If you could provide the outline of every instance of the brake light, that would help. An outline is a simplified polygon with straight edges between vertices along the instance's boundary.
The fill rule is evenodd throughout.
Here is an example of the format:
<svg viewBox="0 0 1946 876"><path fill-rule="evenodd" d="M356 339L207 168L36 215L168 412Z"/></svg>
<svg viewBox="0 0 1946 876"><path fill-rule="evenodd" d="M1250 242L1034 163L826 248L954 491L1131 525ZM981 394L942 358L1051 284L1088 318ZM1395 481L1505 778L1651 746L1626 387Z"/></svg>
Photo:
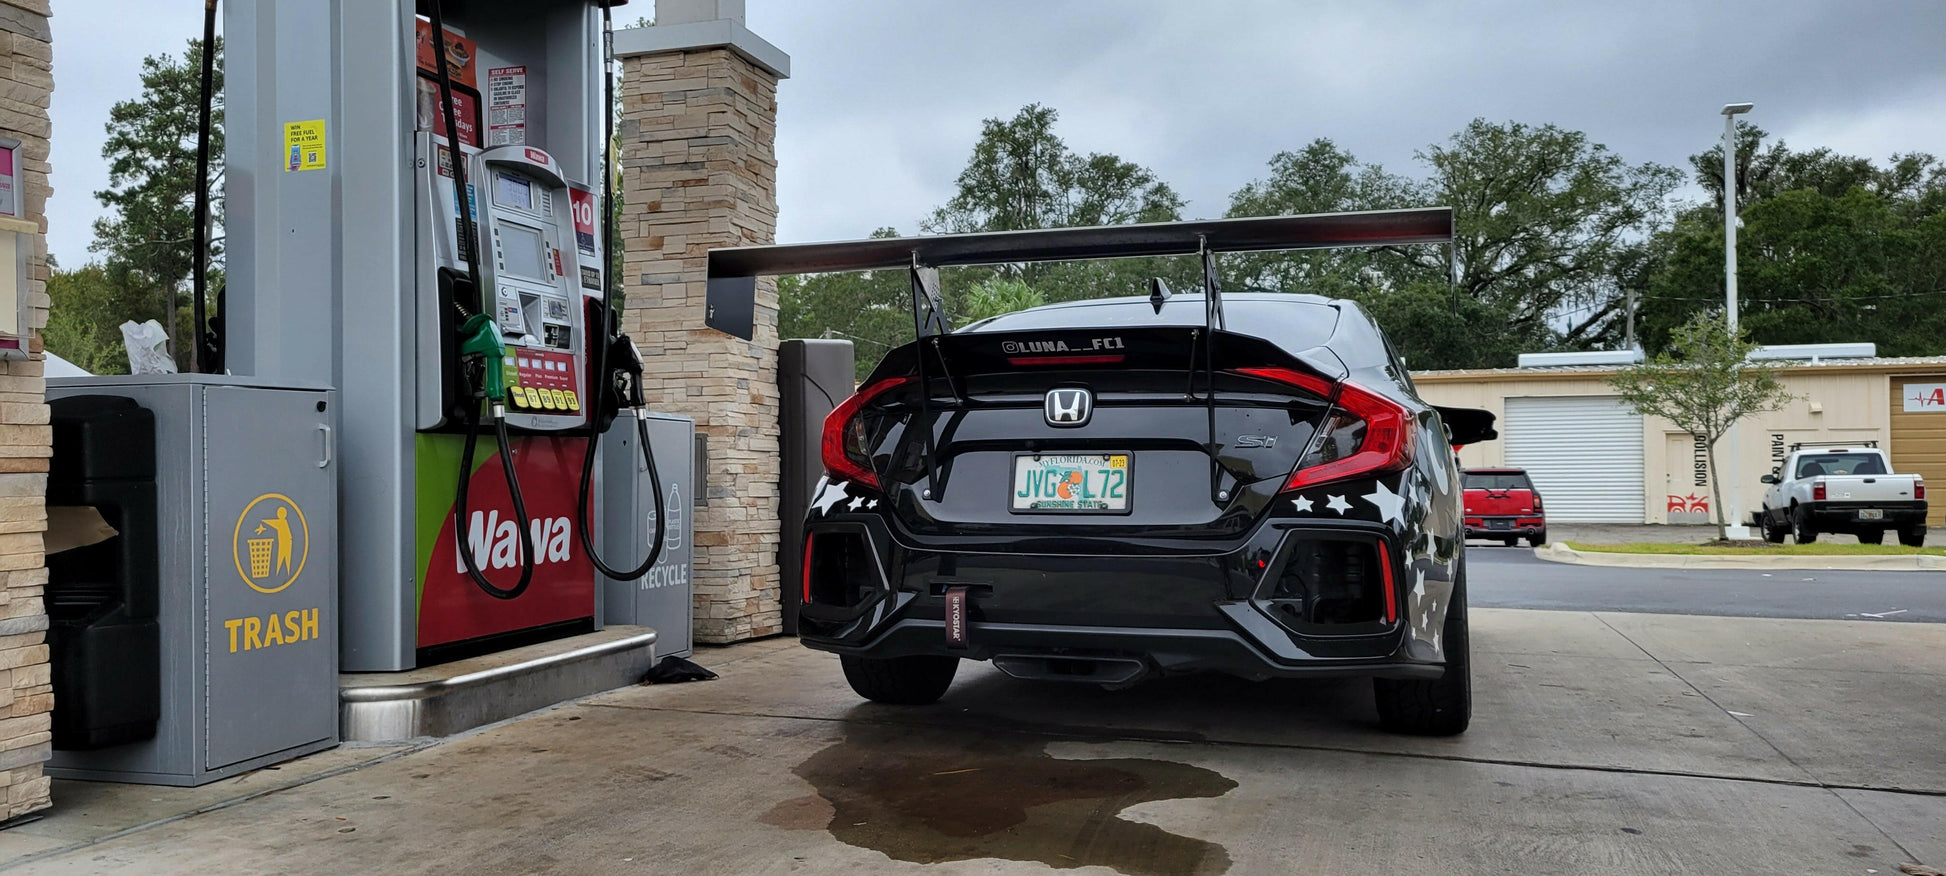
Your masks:
<svg viewBox="0 0 1946 876"><path fill-rule="evenodd" d="M1539 513L1544 510L1542 498L1538 493L1532 493L1532 508L1534 512Z"/></svg>
<svg viewBox="0 0 1946 876"><path fill-rule="evenodd" d="M1083 355L1011 357L1006 360L1012 367L1070 366L1088 366L1121 364L1126 358L1121 354L1089 354Z"/></svg>
<svg viewBox="0 0 1946 876"><path fill-rule="evenodd" d="M868 436L859 415L867 405L878 397L915 381L914 377L899 377L881 380L865 387L841 404L826 417L821 436L821 455L826 471L832 478L852 481L877 490L883 489L876 473L870 466Z"/></svg>
<svg viewBox="0 0 1946 876"><path fill-rule="evenodd" d="M1922 500L1926 499L1926 488L1923 480L1915 479L1914 484L1914 500Z"/></svg>
<svg viewBox="0 0 1946 876"><path fill-rule="evenodd" d="M1821 479L1814 481L1812 487L1812 499L1815 501L1823 501L1827 499L1827 490L1826 483Z"/></svg>

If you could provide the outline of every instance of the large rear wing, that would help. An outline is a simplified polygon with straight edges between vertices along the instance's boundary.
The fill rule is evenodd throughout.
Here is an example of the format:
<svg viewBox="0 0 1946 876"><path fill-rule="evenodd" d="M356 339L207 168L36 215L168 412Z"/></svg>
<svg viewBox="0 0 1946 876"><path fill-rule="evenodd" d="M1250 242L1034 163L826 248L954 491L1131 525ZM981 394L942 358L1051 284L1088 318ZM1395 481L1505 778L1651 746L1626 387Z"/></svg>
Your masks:
<svg viewBox="0 0 1946 876"><path fill-rule="evenodd" d="M755 289L758 276L906 268L910 275L921 420L930 425L934 369L950 375L951 357L941 344L951 330L938 286L940 267L1198 254L1202 258L1204 327L1184 346L1193 367L1198 357L1205 377L1212 497L1222 499L1216 442L1215 345L1225 325L1214 255L1224 253L1452 243L1454 236L1452 208L1434 208L964 234L909 238L878 238L851 242L729 248L709 251L706 296L706 326L748 340L753 339ZM935 501L941 488L931 425L923 430L928 487L921 498ZM1150 297L1159 309L1169 292L1158 281Z"/></svg>
<svg viewBox="0 0 1946 876"><path fill-rule="evenodd" d="M906 268L911 271L916 325L920 339L948 331L938 289L937 268L955 266L1199 254L1205 258L1206 305L1215 328L1221 326L1221 306L1210 256L1221 253L1452 243L1454 233L1450 207L946 235L714 249L708 253L706 325L746 340L753 338L756 279L761 276Z"/></svg>

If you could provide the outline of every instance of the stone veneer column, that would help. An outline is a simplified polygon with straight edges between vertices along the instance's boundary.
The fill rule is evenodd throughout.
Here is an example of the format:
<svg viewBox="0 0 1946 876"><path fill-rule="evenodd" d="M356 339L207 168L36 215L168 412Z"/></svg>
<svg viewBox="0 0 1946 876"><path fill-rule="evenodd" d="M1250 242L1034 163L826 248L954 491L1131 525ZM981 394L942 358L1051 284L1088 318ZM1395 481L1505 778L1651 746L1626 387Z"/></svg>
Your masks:
<svg viewBox="0 0 1946 876"><path fill-rule="evenodd" d="M42 537L46 524L45 492L52 447L44 380L42 344L37 332L29 331L31 358L0 360L0 788L5 788L0 818L17 817L49 806L49 779L42 775L42 764L50 757L52 692L42 592L47 580ZM52 192L48 179L51 124L48 112L53 87L49 0L0 0L0 134L20 141L16 179L20 218L35 230L30 286L18 291L32 307L28 325L37 330L45 325L48 302L44 206Z"/></svg>
<svg viewBox="0 0 1946 876"><path fill-rule="evenodd" d="M734 338L704 327L706 255L711 248L773 243L777 210L774 148L777 82L788 75L788 58L741 27L742 0L657 0L655 26L617 32L616 50L624 65L620 124L622 208L617 233L624 248L622 279L627 300L621 323L645 354L647 400L653 409L692 417L707 439L706 506L694 509L694 636L699 643L724 643L780 633L782 626L779 586L779 437L776 366L778 296L773 281L758 285L754 342Z"/></svg>

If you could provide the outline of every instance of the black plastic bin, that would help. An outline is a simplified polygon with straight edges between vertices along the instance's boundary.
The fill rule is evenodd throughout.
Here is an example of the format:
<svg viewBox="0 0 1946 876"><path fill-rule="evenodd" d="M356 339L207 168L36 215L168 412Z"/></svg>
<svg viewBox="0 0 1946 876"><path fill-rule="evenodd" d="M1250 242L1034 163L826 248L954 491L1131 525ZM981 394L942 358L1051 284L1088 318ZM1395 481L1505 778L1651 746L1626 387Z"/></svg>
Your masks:
<svg viewBox="0 0 1946 876"><path fill-rule="evenodd" d="M119 534L105 541L48 556L49 582L45 590L53 694L52 748L66 750L96 749L153 738L160 718L161 698L159 626L158 525L155 422L153 414L131 399L112 396L76 396L50 402L53 446L47 495L48 506L93 506Z"/></svg>

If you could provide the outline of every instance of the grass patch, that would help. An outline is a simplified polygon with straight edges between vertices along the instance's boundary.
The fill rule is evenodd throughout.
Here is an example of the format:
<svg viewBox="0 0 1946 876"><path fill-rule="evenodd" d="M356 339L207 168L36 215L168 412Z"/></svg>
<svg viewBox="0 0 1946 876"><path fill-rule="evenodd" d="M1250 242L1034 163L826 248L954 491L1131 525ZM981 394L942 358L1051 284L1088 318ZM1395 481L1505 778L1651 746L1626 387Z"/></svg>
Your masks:
<svg viewBox="0 0 1946 876"><path fill-rule="evenodd" d="M1575 551L1592 552L1670 555L1739 556L1888 556L1911 555L1946 556L1946 546L1929 546L1916 548L1899 545L1869 545L1852 543L1772 544L1763 542L1725 543L1650 543L1594 544L1582 542L1563 542Z"/></svg>

